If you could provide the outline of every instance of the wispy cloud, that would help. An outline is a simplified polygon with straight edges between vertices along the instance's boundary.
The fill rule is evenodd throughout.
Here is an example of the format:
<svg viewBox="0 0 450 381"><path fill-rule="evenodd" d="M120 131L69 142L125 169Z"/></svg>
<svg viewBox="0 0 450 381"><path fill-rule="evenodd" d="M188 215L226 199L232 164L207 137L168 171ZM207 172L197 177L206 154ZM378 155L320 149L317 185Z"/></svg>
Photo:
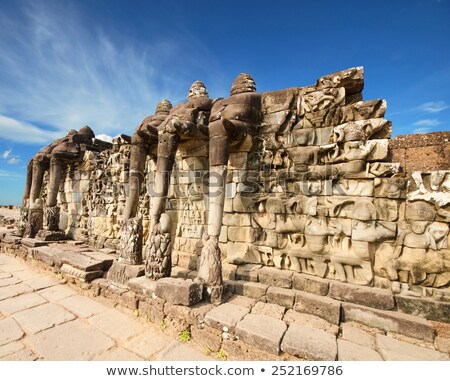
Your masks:
<svg viewBox="0 0 450 381"><path fill-rule="evenodd" d="M87 123L98 134L114 135L133 132L135 126L146 116L153 113L157 102L168 97L174 103L184 100L190 83L197 79L220 81L220 67L202 43L185 36L166 38L159 35L152 40L151 36L142 44L111 31L105 30L88 22L75 3L71 5L55 2L51 6L36 2L29 2L13 18L5 12L0 15L0 80L2 87L0 94L0 138L31 144L48 142L56 137L64 136L68 129L78 129ZM208 78L192 78L193 73L208 73Z"/></svg>
<svg viewBox="0 0 450 381"><path fill-rule="evenodd" d="M427 133L431 131L431 129L426 127L421 127L423 128L418 128L413 130L412 133L414 134L418 134Z"/></svg>
<svg viewBox="0 0 450 381"><path fill-rule="evenodd" d="M441 123L439 120L435 119L422 119L417 121L412 125L418 126L431 127L439 125Z"/></svg>
<svg viewBox="0 0 450 381"><path fill-rule="evenodd" d="M437 101L433 102L427 102L422 104L416 108L416 110L428 113L437 113L449 108L450 106L445 103L447 102L441 101Z"/></svg>
<svg viewBox="0 0 450 381"><path fill-rule="evenodd" d="M20 163L21 161L20 159L16 157L13 157L8 160L7 161L8 164L12 165Z"/></svg>
<svg viewBox="0 0 450 381"><path fill-rule="evenodd" d="M0 169L0 178L3 180L15 180L20 179L24 177L24 175L20 173L17 173L10 171Z"/></svg>

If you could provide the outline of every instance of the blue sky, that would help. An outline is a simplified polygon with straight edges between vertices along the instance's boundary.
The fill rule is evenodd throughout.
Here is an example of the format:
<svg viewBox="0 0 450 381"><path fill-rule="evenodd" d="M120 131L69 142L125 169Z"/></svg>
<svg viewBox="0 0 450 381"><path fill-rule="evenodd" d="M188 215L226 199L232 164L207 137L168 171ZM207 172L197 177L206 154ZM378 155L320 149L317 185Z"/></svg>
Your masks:
<svg viewBox="0 0 450 381"><path fill-rule="evenodd" d="M0 0L0 204L19 204L22 196L28 160L42 147L72 128L77 129L88 123L98 135L114 136L120 133L132 134L134 127L147 115L152 114L158 101L166 97L175 104L184 100L191 83L198 78L205 83L212 97L226 96L234 78L242 71L253 75L260 92L313 84L318 77L354 66L365 66L365 99L384 98L388 104L387 118L393 121L394 135L450 130L450 0L394 1L254 1L234 0L220 1L193 0L187 1L92 0L64 1L60 0L38 1Z"/></svg>

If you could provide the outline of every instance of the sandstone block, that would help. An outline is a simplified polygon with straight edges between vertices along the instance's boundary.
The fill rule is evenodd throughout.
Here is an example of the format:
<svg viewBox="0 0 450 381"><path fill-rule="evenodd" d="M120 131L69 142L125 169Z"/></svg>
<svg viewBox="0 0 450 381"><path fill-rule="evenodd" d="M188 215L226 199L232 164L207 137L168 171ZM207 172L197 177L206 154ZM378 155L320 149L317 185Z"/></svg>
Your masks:
<svg viewBox="0 0 450 381"><path fill-rule="evenodd" d="M295 301L296 291L289 289L282 288L278 287L270 286L267 290L267 302L272 303L288 308L292 308Z"/></svg>
<svg viewBox="0 0 450 381"><path fill-rule="evenodd" d="M283 351L299 357L306 360L313 361L335 361L337 354L336 337L327 332L317 329L303 326L293 321L289 327L285 335L281 344L281 348Z"/></svg>
<svg viewBox="0 0 450 381"><path fill-rule="evenodd" d="M381 289L370 287L359 286L337 282L331 282L328 296L335 299L339 300L363 305L379 309L390 310L395 307L395 301L391 290Z"/></svg>
<svg viewBox="0 0 450 381"><path fill-rule="evenodd" d="M251 313L254 314L270 316L277 319L281 320L283 317L285 310L285 308L277 304L267 303L261 302L257 302L252 308Z"/></svg>
<svg viewBox="0 0 450 381"><path fill-rule="evenodd" d="M264 267L260 269L258 274L260 282L268 285L273 286L285 288L292 288L292 282L293 272L288 270L282 270L272 267Z"/></svg>
<svg viewBox="0 0 450 381"><path fill-rule="evenodd" d="M338 356L338 361L381 361L383 360L380 354L374 350L370 348L348 341L339 339L337 340Z"/></svg>
<svg viewBox="0 0 450 381"><path fill-rule="evenodd" d="M141 277L135 277L131 278L128 282L128 287L129 287L131 291L133 291L138 294L146 296L151 297L153 296L156 290L156 281L150 279L144 276L139 276Z"/></svg>
<svg viewBox="0 0 450 381"><path fill-rule="evenodd" d="M262 266L261 265L249 264L245 264L243 265L239 265L236 270L236 279L239 280L243 280L247 281L256 282L258 281L258 273Z"/></svg>
<svg viewBox="0 0 450 381"><path fill-rule="evenodd" d="M227 256L226 260L230 263L239 265L248 263L253 264L257 264L261 263L261 259L257 252L251 249L250 245L246 243L242 242L228 242L227 247Z"/></svg>
<svg viewBox="0 0 450 381"><path fill-rule="evenodd" d="M399 310L407 314L418 316L425 318L429 320L439 321L447 323L450 323L450 302L442 302L431 299L425 298L418 298L406 296L400 294L395 296L395 298Z"/></svg>
<svg viewBox="0 0 450 381"><path fill-rule="evenodd" d="M322 318L332 324L338 325L340 321L341 303L337 301L330 298L325 297L316 295L312 295L308 293L302 292L297 292L295 305L293 309L299 312L311 314Z"/></svg>
<svg viewBox="0 0 450 381"><path fill-rule="evenodd" d="M284 315L283 320L289 325L295 322L302 326L306 326L308 327L317 329L331 333L333 336L337 336L339 332L339 326L332 324L325 320L317 316L305 313L300 313L289 308Z"/></svg>
<svg viewBox="0 0 450 381"><path fill-rule="evenodd" d="M240 322L246 315L250 313L250 309L242 306L230 303L224 303L208 312L205 317L205 323L209 326L215 329L223 330L224 327L228 328L228 331L233 332L238 322Z"/></svg>
<svg viewBox="0 0 450 381"><path fill-rule="evenodd" d="M155 295L173 304L179 304L189 306L196 304L202 299L203 288L201 284L193 282L192 280L187 280L172 278L162 278L157 281Z"/></svg>
<svg viewBox="0 0 450 381"><path fill-rule="evenodd" d="M329 286L329 281L321 278L298 273L294 273L293 278L293 288L297 290L305 291L306 292L324 296L328 294Z"/></svg>
<svg viewBox="0 0 450 381"><path fill-rule="evenodd" d="M241 340L258 348L274 354L280 354L280 346L281 340L287 328L286 323L271 316L254 314L247 314L243 320L237 323L235 333Z"/></svg>

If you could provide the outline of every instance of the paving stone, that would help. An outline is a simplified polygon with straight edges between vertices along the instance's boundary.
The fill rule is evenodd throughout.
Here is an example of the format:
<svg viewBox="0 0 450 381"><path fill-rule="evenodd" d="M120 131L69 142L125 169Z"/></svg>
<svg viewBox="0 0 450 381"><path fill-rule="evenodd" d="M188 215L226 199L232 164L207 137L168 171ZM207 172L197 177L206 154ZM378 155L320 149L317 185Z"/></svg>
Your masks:
<svg viewBox="0 0 450 381"><path fill-rule="evenodd" d="M94 361L141 361L144 359L143 358L121 347L117 347L111 349L104 353L94 359Z"/></svg>
<svg viewBox="0 0 450 381"><path fill-rule="evenodd" d="M0 270L0 279L2 279L11 278L12 276L12 274L7 272L4 272Z"/></svg>
<svg viewBox="0 0 450 381"><path fill-rule="evenodd" d="M3 287L11 285L13 285L23 282L19 279L11 276L7 278L0 278L0 288Z"/></svg>
<svg viewBox="0 0 450 381"><path fill-rule="evenodd" d="M14 318L20 325L26 331L33 334L52 327L71 320L73 320L77 317L58 305L46 303L42 305L25 310L14 314Z"/></svg>
<svg viewBox="0 0 450 381"><path fill-rule="evenodd" d="M397 333L428 342L433 342L435 335L433 325L429 322L422 318L408 315L400 312L384 311L358 305L343 303L343 311L344 321L355 321L371 327L378 328L385 331Z"/></svg>
<svg viewBox="0 0 450 381"><path fill-rule="evenodd" d="M27 294L23 294L16 297L1 301L0 304L0 312L7 315L9 314L13 314L20 311L46 303L48 302L39 295L34 293Z"/></svg>
<svg viewBox="0 0 450 381"><path fill-rule="evenodd" d="M24 334L24 333L20 327L17 323L13 318L7 318L0 320L0 345L4 345L20 339Z"/></svg>
<svg viewBox="0 0 450 381"><path fill-rule="evenodd" d="M281 320L283 317L285 310L285 308L279 305L270 303L258 302L253 306L253 307L251 311L252 314L257 314L271 316L277 319Z"/></svg>
<svg viewBox="0 0 450 381"><path fill-rule="evenodd" d="M160 352L171 343L172 340L166 335L162 334L160 329L159 331L155 326L150 328L145 328L145 332L127 341L123 342L122 346L130 351L135 353L141 357L147 359L149 359L157 353Z"/></svg>
<svg viewBox="0 0 450 381"><path fill-rule="evenodd" d="M375 341L375 336L357 327L355 327L348 323L341 323L342 339L367 347L374 349L376 348Z"/></svg>
<svg viewBox="0 0 450 381"><path fill-rule="evenodd" d="M51 302L59 301L60 300L68 297L77 294L75 290L66 285L59 284L57 285L40 290L37 293L43 297L47 300Z"/></svg>
<svg viewBox="0 0 450 381"><path fill-rule="evenodd" d="M203 289L202 284L196 283L191 280L187 280L172 278L162 278L157 281L155 295L173 304L179 304L187 306L190 306L195 304L202 300L202 295Z"/></svg>
<svg viewBox="0 0 450 381"><path fill-rule="evenodd" d="M34 353L34 352L27 348L23 349L6 356L1 359L3 361L34 361L38 359L38 355Z"/></svg>
<svg viewBox="0 0 450 381"><path fill-rule="evenodd" d="M448 361L450 358L448 355L431 349L425 348L398 340L388 336L377 334L376 337L376 342L378 350L381 354L384 360L389 361L399 360L410 361L422 360L435 361Z"/></svg>
<svg viewBox="0 0 450 381"><path fill-rule="evenodd" d="M225 327L231 332L234 332L234 329L237 323L241 321L244 317L246 315L250 313L250 309L242 306L230 303L225 303L213 309L207 313L204 320L207 325L213 328L221 330Z"/></svg>
<svg viewBox="0 0 450 381"><path fill-rule="evenodd" d="M339 326L332 324L325 320L319 317L310 314L302 313L292 310L287 310L283 318L284 321L289 325L295 322L301 325L326 331L330 333L335 336L337 336L339 332Z"/></svg>
<svg viewBox="0 0 450 381"><path fill-rule="evenodd" d="M215 360L211 357L206 356L206 355L197 349L187 344L184 344L173 340L173 342L155 358L158 360L165 361L211 361Z"/></svg>
<svg viewBox="0 0 450 381"><path fill-rule="evenodd" d="M327 295L329 290L329 281L318 277L302 274L294 273L293 278L293 288L297 290L303 291L323 296Z"/></svg>
<svg viewBox="0 0 450 381"><path fill-rule="evenodd" d="M325 331L300 325L299 323L293 322L290 325L281 343L281 349L285 352L299 357L306 360L333 361L336 359L337 353L336 337Z"/></svg>
<svg viewBox="0 0 450 381"><path fill-rule="evenodd" d="M280 354L280 346L281 340L287 328L286 323L276 318L270 316L254 314L249 314L244 317L244 319L237 324L235 330L236 336L243 341L260 349L275 354Z"/></svg>
<svg viewBox="0 0 450 381"><path fill-rule="evenodd" d="M22 238L21 243L24 246L29 248L36 247L45 246L49 243L33 238Z"/></svg>
<svg viewBox="0 0 450 381"><path fill-rule="evenodd" d="M292 284L293 272L286 270L282 270L272 267L268 267L266 266L259 270L258 274L259 282L272 286L280 287L285 288L291 288Z"/></svg>
<svg viewBox="0 0 450 381"><path fill-rule="evenodd" d="M10 298L26 293L33 291L32 288L25 284L21 283L18 284L6 286L1 288L0 299L0 301L5 299Z"/></svg>
<svg viewBox="0 0 450 381"><path fill-rule="evenodd" d="M397 304L399 310L407 314L424 317L429 320L442 321L440 322L450 323L450 302L442 302L427 298L418 298L414 297L406 296L400 294L395 296Z"/></svg>
<svg viewBox="0 0 450 381"><path fill-rule="evenodd" d="M128 316L116 310L110 309L106 311L95 315L88 319L89 323L101 330L113 338L120 341L126 341L142 332L143 326L136 321L133 320Z"/></svg>
<svg viewBox="0 0 450 381"><path fill-rule="evenodd" d="M40 274L31 279L24 280L24 283L31 287L34 291L36 291L50 287L60 284L61 282L57 280L53 279L49 277L43 276Z"/></svg>
<svg viewBox="0 0 450 381"><path fill-rule="evenodd" d="M296 291L288 289L272 286L267 289L266 295L268 303L274 303L287 308L292 308L294 304L296 295Z"/></svg>
<svg viewBox="0 0 450 381"><path fill-rule="evenodd" d="M322 318L328 321L329 323L337 325L339 324L340 320L341 303L335 300L330 298L317 295L310 294L305 292L297 291L296 300L294 307L294 310L298 311L298 312L311 314Z"/></svg>
<svg viewBox="0 0 450 381"><path fill-rule="evenodd" d="M128 286L130 290L135 292L135 293L150 297L154 295L156 290L156 281L150 279L145 276L143 276L139 277L131 278L128 282Z"/></svg>
<svg viewBox="0 0 450 381"><path fill-rule="evenodd" d="M371 348L348 341L340 339L337 340L338 356L338 361L382 361L383 359L379 353Z"/></svg>
<svg viewBox="0 0 450 381"><path fill-rule="evenodd" d="M14 341L4 345L0 345L0 358L11 355L25 348L23 344L18 341Z"/></svg>
<svg viewBox="0 0 450 381"><path fill-rule="evenodd" d="M82 318L88 318L92 316L109 310L109 308L102 304L85 296L81 295L75 295L62 299L56 302L61 305L68 310L78 316Z"/></svg>
<svg viewBox="0 0 450 381"><path fill-rule="evenodd" d="M100 355L115 345L114 341L108 336L86 323L79 320L75 320L38 333L25 339L24 343L32 348L34 352L43 357L44 360L90 360Z"/></svg>
<svg viewBox="0 0 450 381"><path fill-rule="evenodd" d="M395 301L391 290L347 284L348 283L332 282L331 281L328 296L330 297L339 300L358 304L379 309L390 310L395 307Z"/></svg>

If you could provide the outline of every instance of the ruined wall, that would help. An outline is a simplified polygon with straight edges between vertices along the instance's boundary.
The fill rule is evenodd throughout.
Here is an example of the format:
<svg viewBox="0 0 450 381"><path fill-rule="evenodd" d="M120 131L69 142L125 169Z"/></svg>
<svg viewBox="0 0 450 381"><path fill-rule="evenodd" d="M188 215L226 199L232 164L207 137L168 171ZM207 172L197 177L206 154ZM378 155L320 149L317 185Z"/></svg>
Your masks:
<svg viewBox="0 0 450 381"><path fill-rule="evenodd" d="M312 86L262 93L262 122L254 135L247 135L243 142L231 149L226 182L226 198L220 241L224 264L224 276L233 278L235 273L262 266L309 274L350 283L391 287L391 281L447 289L450 282L450 253L448 249L450 171L414 173L409 181L396 164L389 162L389 140L392 128L391 123L383 118L387 104L382 100L362 101L363 68L355 68L321 78ZM61 225L73 238L87 240L99 247L118 248L122 213L128 191L127 187L130 145L126 135L116 139L113 149L99 153L88 152L83 163L68 170L59 192L59 204L62 210ZM208 177L208 142L204 140L191 140L180 144L170 186L166 210L172 217L173 265L193 270L197 269L202 243L201 237L207 225L208 182L216 180ZM145 185L140 198L140 213L143 217L144 243L148 239L149 211L155 168L155 156L147 158ZM399 153L411 150L394 141L394 155L412 173L416 164L409 159L403 162Z"/></svg>

